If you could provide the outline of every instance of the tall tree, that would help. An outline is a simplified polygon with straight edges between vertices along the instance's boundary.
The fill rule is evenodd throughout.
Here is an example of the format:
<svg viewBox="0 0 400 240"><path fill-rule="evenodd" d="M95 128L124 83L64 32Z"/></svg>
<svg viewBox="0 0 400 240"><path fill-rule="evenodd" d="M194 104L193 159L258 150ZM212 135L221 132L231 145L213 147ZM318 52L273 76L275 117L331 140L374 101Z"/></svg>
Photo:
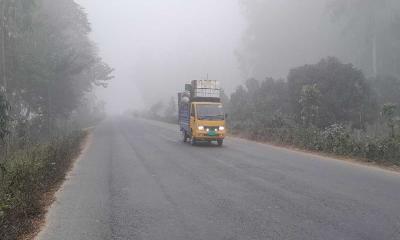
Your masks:
<svg viewBox="0 0 400 240"><path fill-rule="evenodd" d="M9 109L10 107L4 96L0 94L0 140L3 141L6 136L8 132L8 127L10 120L9 113Z"/></svg>
<svg viewBox="0 0 400 240"><path fill-rule="evenodd" d="M304 93L304 86L315 86L319 91L321 95L320 99L318 119L316 122L318 127L325 127L335 123L351 124L354 128L364 128L365 124L372 121L375 116L371 114L369 109L375 109L372 112L377 112L377 107L370 88L362 72L356 69L350 64L344 64L335 58L322 59L319 63L312 65L307 65L297 68L291 70L288 78L289 94L292 111L298 122L302 123L302 110L303 108L301 100Z"/></svg>
<svg viewBox="0 0 400 240"><path fill-rule="evenodd" d="M397 106L396 104L388 103L389 104L384 104L382 108L382 115L385 121L390 130L390 135L391 137L395 137L395 133L396 117L397 117L396 114Z"/></svg>
<svg viewBox="0 0 400 240"><path fill-rule="evenodd" d="M6 99L9 95L7 92L9 82L13 80L13 63L15 59L16 55L15 51L17 47L17 41L21 39L24 32L28 31L30 27L30 23L32 16L33 8L35 4L35 0L15 0L11 1L5 0L0 0L0 39L1 49L0 47L1 56L0 54L1 62L0 68L1 74L1 82L0 84L1 88L5 94Z"/></svg>
<svg viewBox="0 0 400 240"><path fill-rule="evenodd" d="M321 98L321 94L316 84L312 84L314 85L305 85L302 87L301 96L300 94L299 104L301 105L301 109L300 113L303 123L306 127L310 127L310 125L316 125L318 120L319 111Z"/></svg>
<svg viewBox="0 0 400 240"><path fill-rule="evenodd" d="M355 38L365 50L365 54L367 61L364 65L367 65L366 69L375 77L379 74L396 74L400 77L399 64L392 62L400 57L400 47L398 43L400 39L400 31L398 27L400 23L400 2L396 0L350 0L331 0L328 6L335 20L342 23L344 32L348 34L353 34Z"/></svg>
<svg viewBox="0 0 400 240"><path fill-rule="evenodd" d="M400 79L392 76L379 76L375 79L370 79L370 84L373 88L377 96L378 103L382 106L387 103L392 103L396 104L400 106Z"/></svg>
<svg viewBox="0 0 400 240"><path fill-rule="evenodd" d="M73 0L60 0L56 1L48 0L0 0L0 28L1 52L0 76L2 80L0 84L12 108L11 115L18 123L34 118L38 119L41 127L45 126L49 131L53 126L53 122L57 119L66 119L73 111L77 109L86 94L92 90L93 86L106 86L107 81L112 78L113 69L103 62L99 56L96 48L88 36L91 30L86 14L80 6Z"/></svg>

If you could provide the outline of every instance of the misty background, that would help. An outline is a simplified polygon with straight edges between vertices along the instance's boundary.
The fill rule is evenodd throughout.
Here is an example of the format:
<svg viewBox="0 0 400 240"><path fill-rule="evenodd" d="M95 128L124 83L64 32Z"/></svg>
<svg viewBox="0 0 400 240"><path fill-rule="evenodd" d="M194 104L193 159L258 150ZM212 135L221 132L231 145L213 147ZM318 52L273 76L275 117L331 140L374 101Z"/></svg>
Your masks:
<svg viewBox="0 0 400 240"><path fill-rule="evenodd" d="M244 20L241 15L238 2L229 0L215 1L211 0L201 1L192 1L174 0L170 1L156 0L144 1L134 0L101 1L93 0L79 0L78 2L85 8L93 29L92 37L99 47L102 56L115 70L115 77L107 89L99 89L99 96L107 102L107 111L113 113L119 113L129 109L142 108L145 104L150 104L161 99L168 99L182 89L183 84L193 79L206 78L207 73L211 79L219 79L227 90L232 91L237 84L242 82L234 52L240 42L241 35L244 29Z"/></svg>
<svg viewBox="0 0 400 240"><path fill-rule="evenodd" d="M207 78L220 80L228 96L238 85L250 78L263 79L267 77L286 78L290 68L317 62L326 56L334 56L345 63L351 63L362 70L367 77L378 74L372 65L375 60L377 69L397 76L397 64L399 48L392 38L384 37L398 32L387 29L387 22L399 11L392 6L399 6L392 0L379 1L307 0L300 1L286 0L222 0L218 1L156 0L141 1L137 0L98 1L94 0L78 0L88 14L93 30L91 37L97 43L101 55L115 70L115 78L106 89L98 89L98 95L107 102L107 112L112 113L120 113L128 109L136 109L151 105L160 100L166 101L183 88L183 84L193 79L202 79ZM372 35L377 33L379 29L380 39L376 47L378 55L373 60ZM379 54L385 55L386 62L379 59Z"/></svg>
<svg viewBox="0 0 400 240"><path fill-rule="evenodd" d="M147 121L135 121L133 116L176 124L179 119L176 96L190 80L208 78L220 81L225 92L220 98L229 117L223 123L230 135L311 151L322 152L390 166L400 166L400 0L111 0L0 0L0 180L0 239L19 239L33 223L31 215L44 215L38 210L43 201L43 194L59 185L90 131L99 131L101 138L92 140L108 143L128 133L125 137L127 143L143 133L149 136L142 151L152 151L153 143L161 144L167 139L159 136L161 128L146 128ZM113 149L111 145L96 152L107 157L108 151L124 153L124 148ZM162 150L184 148L184 144L173 146L168 136L168 144L159 148ZM100 124L108 114L125 114ZM182 138L170 130L171 137L176 137L176 145Z"/></svg>

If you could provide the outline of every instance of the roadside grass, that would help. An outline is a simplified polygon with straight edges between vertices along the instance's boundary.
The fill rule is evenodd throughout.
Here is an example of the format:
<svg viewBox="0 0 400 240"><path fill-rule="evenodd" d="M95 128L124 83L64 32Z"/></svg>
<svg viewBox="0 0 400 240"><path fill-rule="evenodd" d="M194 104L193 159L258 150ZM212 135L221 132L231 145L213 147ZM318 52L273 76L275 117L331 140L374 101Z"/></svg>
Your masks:
<svg viewBox="0 0 400 240"><path fill-rule="evenodd" d="M62 182L73 161L80 154L82 143L88 133L87 131L76 131L65 137L52 141L47 144L36 145L26 149L19 150L11 154L1 163L0 176L0 239L5 240L17 239L23 235L32 231L34 222L39 218L44 215L46 205L43 199L44 194L50 191Z"/></svg>
<svg viewBox="0 0 400 240"><path fill-rule="evenodd" d="M384 138L385 139L372 139L356 140L342 129L336 129L333 131L330 129L321 132L315 129L266 129L255 131L232 129L231 134L235 136L255 141L268 143L274 145L285 147L294 148L298 150L308 151L325 155L337 158L341 158L352 159L361 162L370 163L384 167L394 167L397 169L400 165L400 136Z"/></svg>

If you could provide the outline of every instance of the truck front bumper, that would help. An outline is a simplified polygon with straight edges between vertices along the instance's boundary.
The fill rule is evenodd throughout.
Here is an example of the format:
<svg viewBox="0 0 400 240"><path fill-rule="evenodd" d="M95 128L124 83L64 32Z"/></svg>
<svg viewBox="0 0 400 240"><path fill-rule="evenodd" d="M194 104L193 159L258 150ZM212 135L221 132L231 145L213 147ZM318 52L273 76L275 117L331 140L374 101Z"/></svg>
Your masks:
<svg viewBox="0 0 400 240"><path fill-rule="evenodd" d="M225 138L225 134L222 134L218 133L214 136L210 136L206 133L197 133L199 134L195 134L194 138L198 141L212 141L223 140Z"/></svg>

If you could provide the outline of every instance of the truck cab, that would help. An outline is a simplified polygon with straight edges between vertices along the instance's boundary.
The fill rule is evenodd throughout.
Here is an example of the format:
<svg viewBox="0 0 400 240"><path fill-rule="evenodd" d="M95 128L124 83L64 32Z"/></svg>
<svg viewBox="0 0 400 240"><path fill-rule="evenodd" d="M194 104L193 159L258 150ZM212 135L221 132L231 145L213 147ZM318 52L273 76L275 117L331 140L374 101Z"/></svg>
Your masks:
<svg viewBox="0 0 400 240"><path fill-rule="evenodd" d="M199 141L217 141L218 145L222 145L225 137L226 131L225 120L226 116L223 107L222 103L208 102L192 102L190 109L190 132L186 134L185 138L190 138L192 145Z"/></svg>

